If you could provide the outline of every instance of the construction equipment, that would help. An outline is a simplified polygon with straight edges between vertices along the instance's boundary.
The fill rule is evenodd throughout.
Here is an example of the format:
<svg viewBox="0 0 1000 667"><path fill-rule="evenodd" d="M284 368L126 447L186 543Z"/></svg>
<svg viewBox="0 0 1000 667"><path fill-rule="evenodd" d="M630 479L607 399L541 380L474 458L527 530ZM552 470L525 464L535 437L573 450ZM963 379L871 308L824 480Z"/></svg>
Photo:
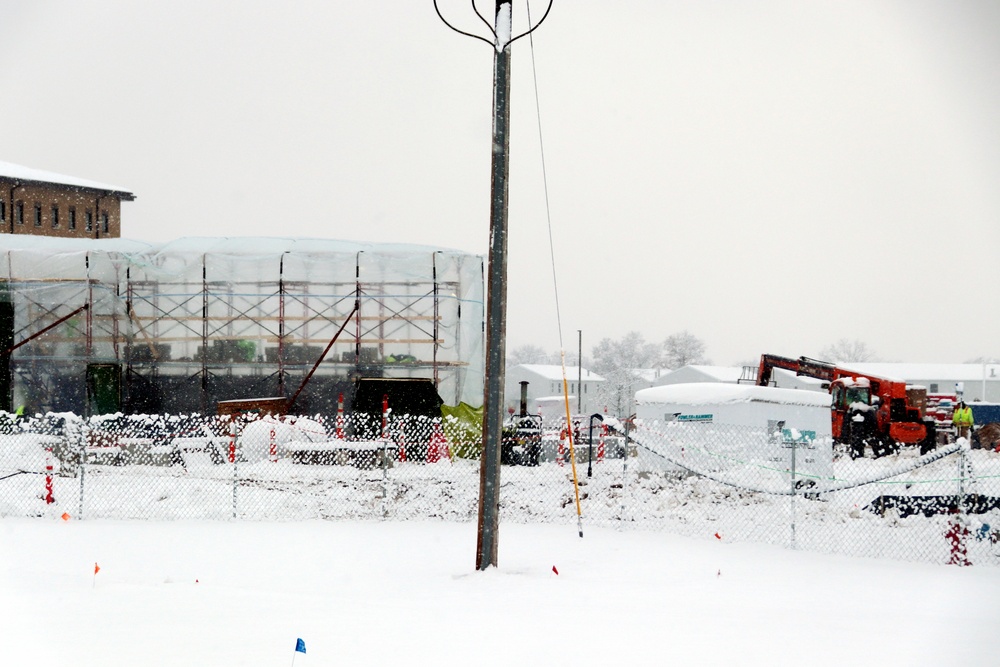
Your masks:
<svg viewBox="0 0 1000 667"><path fill-rule="evenodd" d="M850 455L854 458L864 456L866 445L870 446L874 456L878 457L897 452L901 445L919 445L922 455L935 447L936 433L934 419L925 416L927 394L926 389L918 386L908 386L903 381L884 378L839 367L833 364L804 357L795 359L766 354L761 356L756 382L760 386L771 385L773 369L778 368L793 372L797 375L821 379L832 395L832 432L834 441L848 445Z"/></svg>
<svg viewBox="0 0 1000 667"><path fill-rule="evenodd" d="M512 414L503 426L501 450L501 463L507 465L518 465L535 466L539 465L542 445L542 416L527 413L527 381L521 381L520 410L518 414Z"/></svg>

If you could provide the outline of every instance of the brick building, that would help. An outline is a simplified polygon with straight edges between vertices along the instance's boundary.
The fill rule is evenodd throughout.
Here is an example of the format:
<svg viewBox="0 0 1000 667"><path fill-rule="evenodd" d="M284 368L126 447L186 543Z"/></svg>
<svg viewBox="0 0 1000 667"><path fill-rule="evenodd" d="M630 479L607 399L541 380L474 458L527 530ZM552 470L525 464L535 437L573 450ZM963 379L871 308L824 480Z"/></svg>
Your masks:
<svg viewBox="0 0 1000 667"><path fill-rule="evenodd" d="M119 187L0 161L0 233L82 238L119 238L121 234L121 201L134 201L135 195Z"/></svg>

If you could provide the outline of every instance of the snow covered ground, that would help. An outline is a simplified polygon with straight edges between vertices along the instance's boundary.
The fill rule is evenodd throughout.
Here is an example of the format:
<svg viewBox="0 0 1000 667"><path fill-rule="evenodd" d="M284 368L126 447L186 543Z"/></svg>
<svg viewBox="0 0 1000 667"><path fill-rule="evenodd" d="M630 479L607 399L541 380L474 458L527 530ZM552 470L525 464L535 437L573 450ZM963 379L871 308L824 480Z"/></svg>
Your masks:
<svg viewBox="0 0 1000 667"><path fill-rule="evenodd" d="M687 538L666 533L587 528L581 540L573 525L501 525L499 569L475 572L476 523L327 521L276 522L63 520L8 518L0 520L0 609L3 616L0 665L289 665L297 637L306 640L307 654L295 654L295 665L427 664L548 665L665 664L690 665L996 665L1000 660L1000 569L875 560L793 551L773 546Z"/></svg>

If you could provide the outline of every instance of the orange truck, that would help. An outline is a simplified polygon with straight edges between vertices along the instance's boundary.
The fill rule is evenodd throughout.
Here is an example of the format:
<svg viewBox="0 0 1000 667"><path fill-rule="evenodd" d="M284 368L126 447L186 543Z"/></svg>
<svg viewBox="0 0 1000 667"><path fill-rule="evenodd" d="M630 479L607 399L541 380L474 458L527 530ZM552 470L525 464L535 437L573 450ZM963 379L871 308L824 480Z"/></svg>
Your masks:
<svg viewBox="0 0 1000 667"><path fill-rule="evenodd" d="M935 447L936 433L934 418L926 416L927 393L925 387L907 386L904 381L884 378L843 368L830 363L802 357L796 359L764 354L761 359L757 374L756 385L767 386L772 383L773 369L778 368L824 381L832 396L831 415L834 441L847 445L852 458L864 457L866 445L871 448L873 456L880 457L897 452L901 445L919 445L922 455Z"/></svg>

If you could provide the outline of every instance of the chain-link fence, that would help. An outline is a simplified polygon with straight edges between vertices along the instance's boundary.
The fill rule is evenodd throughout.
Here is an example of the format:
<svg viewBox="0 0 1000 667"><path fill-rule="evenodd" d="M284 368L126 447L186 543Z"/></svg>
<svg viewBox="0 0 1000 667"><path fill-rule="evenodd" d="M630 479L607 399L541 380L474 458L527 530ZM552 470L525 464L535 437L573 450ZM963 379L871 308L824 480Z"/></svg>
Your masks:
<svg viewBox="0 0 1000 667"><path fill-rule="evenodd" d="M959 443L941 446L925 455L908 448L889 456L856 458L827 440L810 440L795 432L695 423L623 425L610 418L575 425L574 433L541 424L508 429L502 449L501 522L577 522L578 506L585 525L657 529L710 539L763 542L816 551L942 563L1000 565L1000 454ZM96 417L86 421L68 413L27 419L0 414L0 516L132 519L294 520L303 519L417 519L472 520L478 515L479 439L475 424L452 417L440 419L390 415L352 418L325 416L246 419L176 415Z"/></svg>

